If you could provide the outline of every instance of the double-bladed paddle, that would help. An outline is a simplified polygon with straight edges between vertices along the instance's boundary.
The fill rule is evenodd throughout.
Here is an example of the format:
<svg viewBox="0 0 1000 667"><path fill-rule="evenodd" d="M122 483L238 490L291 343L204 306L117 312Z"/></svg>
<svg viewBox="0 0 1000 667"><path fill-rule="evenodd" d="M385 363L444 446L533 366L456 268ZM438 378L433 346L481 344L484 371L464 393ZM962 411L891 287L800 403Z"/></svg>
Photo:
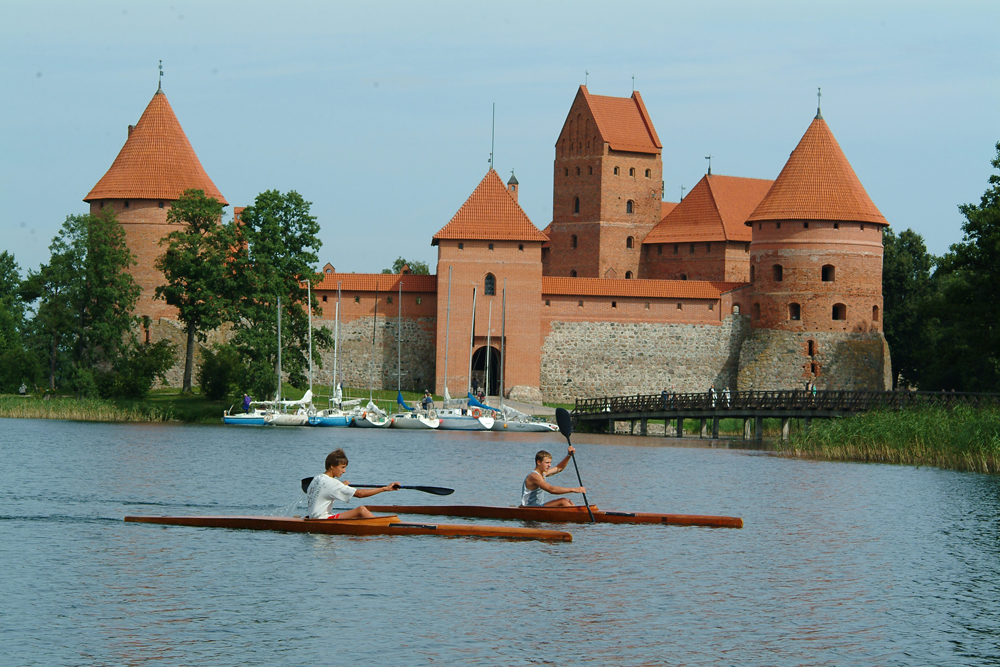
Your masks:
<svg viewBox="0 0 1000 667"><path fill-rule="evenodd" d="M556 417L560 432L563 434L567 441L567 444L571 446L570 437L572 430L572 420L568 411L563 408L557 408L556 413ZM585 493L583 493L583 498L589 514L592 523L596 522ZM574 465L580 486L584 486L581 479L574 453L571 455Z"/></svg>
<svg viewBox="0 0 1000 667"><path fill-rule="evenodd" d="M443 496L453 494L455 489L431 486L400 486L399 489L415 490L431 494ZM307 477L301 479L301 489L306 492L314 477ZM349 485L356 488L381 488L382 485L358 484Z"/></svg>

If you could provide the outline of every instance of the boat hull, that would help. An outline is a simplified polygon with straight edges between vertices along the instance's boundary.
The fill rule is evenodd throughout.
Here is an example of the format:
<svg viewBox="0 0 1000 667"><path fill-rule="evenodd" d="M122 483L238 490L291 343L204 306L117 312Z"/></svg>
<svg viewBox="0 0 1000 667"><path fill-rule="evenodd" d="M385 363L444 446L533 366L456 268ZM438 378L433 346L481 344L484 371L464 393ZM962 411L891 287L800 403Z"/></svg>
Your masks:
<svg viewBox="0 0 1000 667"><path fill-rule="evenodd" d="M523 422L517 421L508 421L496 420L490 430L496 431L517 432L558 432L558 427L553 424L542 422L533 422L527 421Z"/></svg>
<svg viewBox="0 0 1000 667"><path fill-rule="evenodd" d="M472 518L531 521L588 523L592 520L585 506L564 507L516 507L456 506L435 505L427 506L396 506L366 505L370 510L378 512L390 512L398 514L417 514ZM737 517L697 515L619 512L603 511L591 505L595 521L599 523L654 524L682 525L737 528L743 528L743 520Z"/></svg>
<svg viewBox="0 0 1000 667"><path fill-rule="evenodd" d="M310 426L333 427L346 427L350 425L351 415L339 414L341 415L316 415L310 416L308 422Z"/></svg>
<svg viewBox="0 0 1000 667"><path fill-rule="evenodd" d="M229 425L265 426L264 415L240 414L235 415L224 415L224 424Z"/></svg>
<svg viewBox="0 0 1000 667"><path fill-rule="evenodd" d="M493 427L495 420L491 417L484 415L477 417L472 416L471 414L449 413L438 411L437 415L440 422L439 430L483 431L489 431Z"/></svg>
<svg viewBox="0 0 1000 667"><path fill-rule="evenodd" d="M519 540L572 541L572 534L562 531L497 526L428 524L403 522L394 514L370 519L318 520L284 517L248 516L126 516L123 521L131 522L185 526L309 533L361 535L424 535L480 537L490 537Z"/></svg>
<svg viewBox="0 0 1000 667"><path fill-rule="evenodd" d="M265 416L264 421L265 425L280 426L303 426L308 424L308 416L304 414L294 414L278 413Z"/></svg>
<svg viewBox="0 0 1000 667"><path fill-rule="evenodd" d="M350 426L361 428L388 428L392 421L387 417L380 418L376 415L364 413L360 415L354 415Z"/></svg>
<svg viewBox="0 0 1000 667"><path fill-rule="evenodd" d="M402 414L394 415L391 420L391 427L397 429L428 430L434 430L439 428L440 420L436 419L431 419L422 415L411 414Z"/></svg>

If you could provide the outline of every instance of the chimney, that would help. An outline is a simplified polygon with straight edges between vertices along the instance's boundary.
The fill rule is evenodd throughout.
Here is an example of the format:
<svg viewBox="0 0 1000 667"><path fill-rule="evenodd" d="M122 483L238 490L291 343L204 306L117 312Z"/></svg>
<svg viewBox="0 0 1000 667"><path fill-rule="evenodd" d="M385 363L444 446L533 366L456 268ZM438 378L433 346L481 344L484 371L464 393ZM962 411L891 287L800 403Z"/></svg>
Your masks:
<svg viewBox="0 0 1000 667"><path fill-rule="evenodd" d="M130 137L134 129L134 126L130 124L129 126L128 124L128 131L127 129L128 135L128 137Z"/></svg>
<svg viewBox="0 0 1000 667"><path fill-rule="evenodd" d="M508 190L516 203L518 202L518 181L514 175L513 170L511 176L507 183Z"/></svg>

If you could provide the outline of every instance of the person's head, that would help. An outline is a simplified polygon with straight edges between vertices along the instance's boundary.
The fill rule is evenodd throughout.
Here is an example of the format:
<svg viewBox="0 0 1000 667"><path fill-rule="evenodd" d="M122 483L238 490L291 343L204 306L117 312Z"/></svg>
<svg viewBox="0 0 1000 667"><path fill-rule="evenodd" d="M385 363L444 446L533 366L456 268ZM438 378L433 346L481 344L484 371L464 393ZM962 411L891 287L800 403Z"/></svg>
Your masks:
<svg viewBox="0 0 1000 667"><path fill-rule="evenodd" d="M552 459L552 455L548 452L544 450L541 450L536 453L535 457L536 467L540 464L542 464L544 469L548 469L551 465Z"/></svg>
<svg viewBox="0 0 1000 667"><path fill-rule="evenodd" d="M339 448L329 454L326 458L325 465L327 472L335 471L337 473L332 475L332 476L336 477L343 473L348 464L348 459L343 449Z"/></svg>

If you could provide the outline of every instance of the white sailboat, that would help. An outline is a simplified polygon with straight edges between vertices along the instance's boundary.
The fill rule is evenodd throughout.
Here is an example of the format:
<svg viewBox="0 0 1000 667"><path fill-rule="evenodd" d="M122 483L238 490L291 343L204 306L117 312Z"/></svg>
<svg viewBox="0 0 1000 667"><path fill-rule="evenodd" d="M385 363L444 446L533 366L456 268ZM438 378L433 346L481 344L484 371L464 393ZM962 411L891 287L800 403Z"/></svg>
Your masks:
<svg viewBox="0 0 1000 667"><path fill-rule="evenodd" d="M338 380L340 346L339 341L339 317L341 298L341 283L338 281L338 296L335 313L335 342L334 365L331 386L331 395L328 408L318 411L314 414L309 415L309 424L313 426L336 427L345 427L349 426L353 417L353 413L343 411L351 402L343 403L342 383ZM359 401L354 401L355 406Z"/></svg>
<svg viewBox="0 0 1000 667"><path fill-rule="evenodd" d="M374 313L373 311L372 356L370 363L370 395L368 405L354 413L350 426L361 428L388 428L391 424L391 418L373 402L373 394L375 359L375 344L377 325L377 309L378 289L376 282Z"/></svg>
<svg viewBox="0 0 1000 667"><path fill-rule="evenodd" d="M487 431L492 428L494 420L489 411L467 404L463 406L453 406L448 404L453 403L447 393L447 387L445 387L445 407L437 411L437 417L440 421L439 430ZM477 288L473 286L472 327L470 341L469 376L471 380L472 357L475 335L475 317Z"/></svg>
<svg viewBox="0 0 1000 667"><path fill-rule="evenodd" d="M393 429L431 430L439 428L440 422L431 410L426 413L409 407L403 401L401 391L401 346L402 300L401 296L402 280L400 280L398 293L397 342L397 404L404 410L390 416L390 424Z"/></svg>
<svg viewBox="0 0 1000 667"><path fill-rule="evenodd" d="M281 301L279 296L277 300L278 312L277 320L278 324L277 334L278 346L277 372L278 386L276 400L272 402L264 417L264 424L275 426L302 426L308 424L308 413L307 404L311 405L312 393L310 389L303 398L298 401L282 401L281 344ZM294 412L287 412L291 408Z"/></svg>

